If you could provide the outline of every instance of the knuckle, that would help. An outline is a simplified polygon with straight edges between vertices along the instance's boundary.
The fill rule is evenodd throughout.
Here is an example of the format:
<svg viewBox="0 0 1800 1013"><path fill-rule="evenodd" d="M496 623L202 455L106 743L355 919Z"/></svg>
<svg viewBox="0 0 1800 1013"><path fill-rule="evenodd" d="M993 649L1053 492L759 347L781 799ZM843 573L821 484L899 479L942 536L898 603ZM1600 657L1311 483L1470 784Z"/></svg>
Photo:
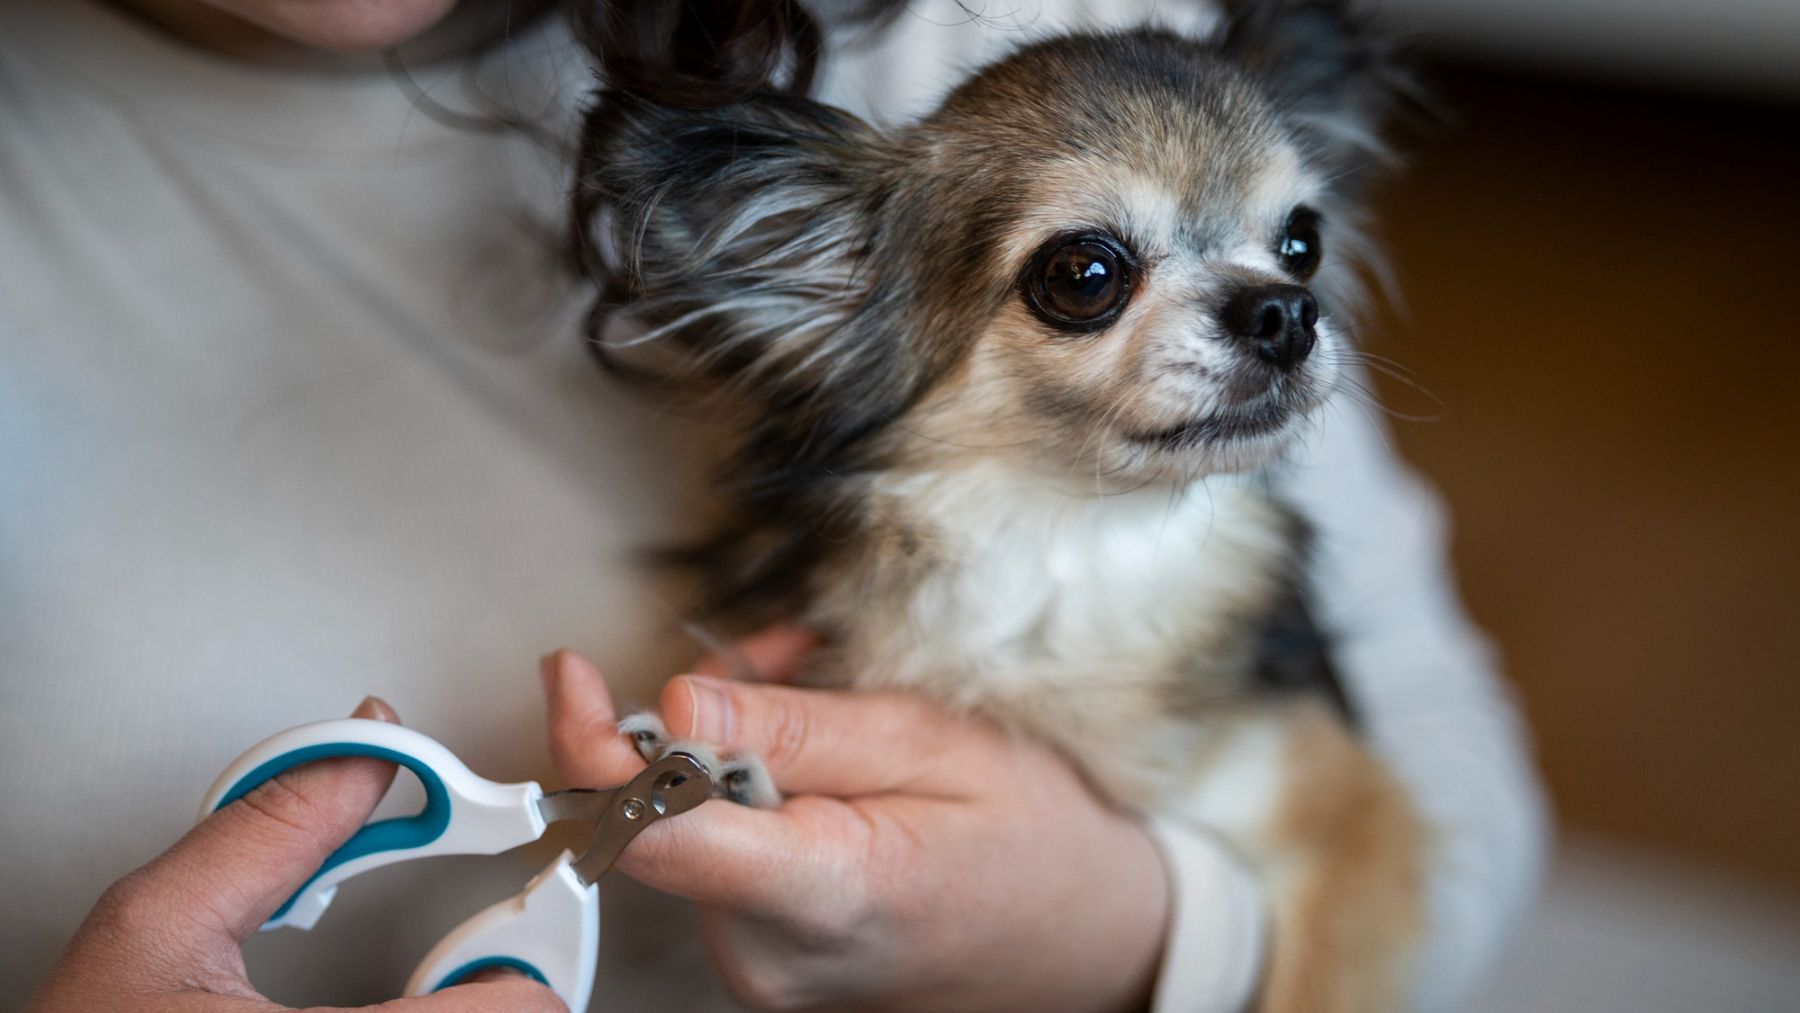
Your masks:
<svg viewBox="0 0 1800 1013"><path fill-rule="evenodd" d="M966 724L939 705L913 694L888 694L879 699L879 710L873 712L872 717L883 735L891 736L895 741L909 744L914 752L927 757L940 756L955 740L957 732Z"/></svg>
<svg viewBox="0 0 1800 1013"><path fill-rule="evenodd" d="M810 940L785 918L776 923L713 911L703 921L703 932L710 961L729 994L743 1007L755 1010L778 1011L817 1008L840 991L830 983L842 977L843 970L836 945Z"/></svg>
<svg viewBox="0 0 1800 1013"><path fill-rule="evenodd" d="M928 878L922 871L929 868L933 849L925 834L906 820L867 811L864 818L867 829L862 863L857 870L867 890L873 892L879 888L880 895L915 896Z"/></svg>
<svg viewBox="0 0 1800 1013"><path fill-rule="evenodd" d="M821 948L842 946L867 936L871 925L882 920L882 910L867 891L847 890L837 896L819 904L796 935L810 946Z"/></svg>
<svg viewBox="0 0 1800 1013"><path fill-rule="evenodd" d="M880 888L880 881L886 872L872 872L870 866L840 855L833 859L820 859L820 867L833 869L809 895L806 903L788 927L796 944L811 950L827 951L855 945L878 934L881 926L891 921L895 909L888 891Z"/></svg>
<svg viewBox="0 0 1800 1013"><path fill-rule="evenodd" d="M728 961L721 970L728 988L739 1002L751 1009L762 1011L785 1011L802 1009L811 1004L810 997L801 984L799 976L783 961L770 959Z"/></svg>
<svg viewBox="0 0 1800 1013"><path fill-rule="evenodd" d="M105 954L105 960L127 976L137 975L145 968L164 968L172 965L169 950L180 937L187 913L171 907L152 875L146 870L137 870L111 885L96 902L71 945L71 953L78 945L91 953Z"/></svg>
<svg viewBox="0 0 1800 1013"><path fill-rule="evenodd" d="M242 977L218 967L200 967L182 975L179 981L180 986L186 990L214 996L247 999L260 998Z"/></svg>
<svg viewBox="0 0 1800 1013"><path fill-rule="evenodd" d="M285 838L314 843L321 839L321 828L326 822L319 804L294 786L288 774L283 774L259 786L239 799L240 811L269 832Z"/></svg>
<svg viewBox="0 0 1800 1013"><path fill-rule="evenodd" d="M768 715L767 744L763 751L765 761L776 766L791 764L800 758L807 749L812 733L810 712L802 701L784 696Z"/></svg>
<svg viewBox="0 0 1800 1013"><path fill-rule="evenodd" d="M138 926L155 923L156 891L153 883L144 870L140 869L128 874L108 887L97 900L87 922L91 928L104 933L132 933Z"/></svg>

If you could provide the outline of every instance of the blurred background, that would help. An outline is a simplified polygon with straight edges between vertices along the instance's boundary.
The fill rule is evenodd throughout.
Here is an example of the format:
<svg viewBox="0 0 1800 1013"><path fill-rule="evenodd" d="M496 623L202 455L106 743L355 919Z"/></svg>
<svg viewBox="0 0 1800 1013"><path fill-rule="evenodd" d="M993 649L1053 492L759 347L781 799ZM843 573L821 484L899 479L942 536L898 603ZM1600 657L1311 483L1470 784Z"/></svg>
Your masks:
<svg viewBox="0 0 1800 1013"><path fill-rule="evenodd" d="M1800 328L1794 305L1800 277L1800 0L1380 0L1392 21L1415 32L1430 85L1449 117L1408 139L1408 171L1384 191L1379 209L1400 297L1369 332L1368 349L1403 365L1417 384L1380 376L1383 401L1396 412L1433 421L1391 420L1398 447L1439 485L1456 521L1455 551L1469 607L1498 643L1529 718L1565 839L1544 898L1482 1011L1800 1010L1800 534Z"/></svg>

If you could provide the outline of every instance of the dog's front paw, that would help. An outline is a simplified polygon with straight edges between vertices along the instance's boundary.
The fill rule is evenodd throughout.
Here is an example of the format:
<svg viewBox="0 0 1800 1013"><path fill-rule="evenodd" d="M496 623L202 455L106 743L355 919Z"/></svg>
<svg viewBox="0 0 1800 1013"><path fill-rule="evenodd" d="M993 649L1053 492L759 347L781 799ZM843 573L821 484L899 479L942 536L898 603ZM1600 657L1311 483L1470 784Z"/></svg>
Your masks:
<svg viewBox="0 0 1800 1013"><path fill-rule="evenodd" d="M668 744L664 753L683 753L691 756L707 769L714 779L714 796L755 808L772 809L780 804L782 797L763 763L757 757L741 754L723 756L707 744L683 739Z"/></svg>
<svg viewBox="0 0 1800 1013"><path fill-rule="evenodd" d="M763 809L773 809L780 805L782 797L766 767L759 757L748 755L737 755L728 759L718 769L715 775L718 788L724 797L740 804Z"/></svg>
<svg viewBox="0 0 1800 1013"><path fill-rule="evenodd" d="M627 716L618 723L618 732L628 738L648 763L674 752L690 755L709 771L714 780L715 796L755 808L772 809L779 805L782 797L763 763L757 757L746 755L722 756L709 745L689 740L670 742L664 725L654 713L640 712Z"/></svg>

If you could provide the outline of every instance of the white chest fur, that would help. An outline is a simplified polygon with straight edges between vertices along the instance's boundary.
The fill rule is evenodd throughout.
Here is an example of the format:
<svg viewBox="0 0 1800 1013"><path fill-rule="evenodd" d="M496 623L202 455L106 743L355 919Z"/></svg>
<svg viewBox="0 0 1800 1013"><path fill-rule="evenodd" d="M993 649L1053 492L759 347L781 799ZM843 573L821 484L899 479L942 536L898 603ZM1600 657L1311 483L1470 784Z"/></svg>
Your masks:
<svg viewBox="0 0 1800 1013"><path fill-rule="evenodd" d="M860 684L908 685L971 704L1007 697L1065 692L1082 698L1116 690L1172 678L1177 665L1262 611L1289 550L1281 520L1252 476L1215 476L1180 489L1150 488L1108 496L1075 495L1001 464L981 463L950 471L883 476L871 492L880 536L864 555L835 570L816 598L827 622L842 632L852 676Z"/></svg>

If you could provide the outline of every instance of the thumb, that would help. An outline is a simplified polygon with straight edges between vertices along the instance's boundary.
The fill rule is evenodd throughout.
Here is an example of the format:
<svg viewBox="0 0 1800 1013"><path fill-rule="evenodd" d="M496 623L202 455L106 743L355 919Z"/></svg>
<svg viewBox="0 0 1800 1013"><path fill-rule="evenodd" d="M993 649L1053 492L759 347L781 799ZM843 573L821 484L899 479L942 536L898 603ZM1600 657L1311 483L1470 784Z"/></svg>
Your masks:
<svg viewBox="0 0 1800 1013"><path fill-rule="evenodd" d="M510 971L489 971L467 981L428 995L382 1003L380 1009L394 1013L494 1013L499 1010L508 1013L567 1013L567 1007L556 994L540 982Z"/></svg>
<svg viewBox="0 0 1800 1013"><path fill-rule="evenodd" d="M395 772L394 764L363 758L341 758L319 761L285 772L207 817L177 843L134 876L138 901L169 915L174 922L203 933L223 933L240 942L249 936L320 867L326 858L362 826L386 792ZM399 723L394 710L376 697L368 697L351 715Z"/></svg>
<svg viewBox="0 0 1800 1013"><path fill-rule="evenodd" d="M918 695L890 692L855 692L747 683L701 675L684 675L671 680L662 691L659 710L672 738L697 740L727 753L745 753L761 758L782 792L846 797L900 791L917 791L937 795L959 795L973 779L1004 764L1006 738L989 724L945 711Z"/></svg>

